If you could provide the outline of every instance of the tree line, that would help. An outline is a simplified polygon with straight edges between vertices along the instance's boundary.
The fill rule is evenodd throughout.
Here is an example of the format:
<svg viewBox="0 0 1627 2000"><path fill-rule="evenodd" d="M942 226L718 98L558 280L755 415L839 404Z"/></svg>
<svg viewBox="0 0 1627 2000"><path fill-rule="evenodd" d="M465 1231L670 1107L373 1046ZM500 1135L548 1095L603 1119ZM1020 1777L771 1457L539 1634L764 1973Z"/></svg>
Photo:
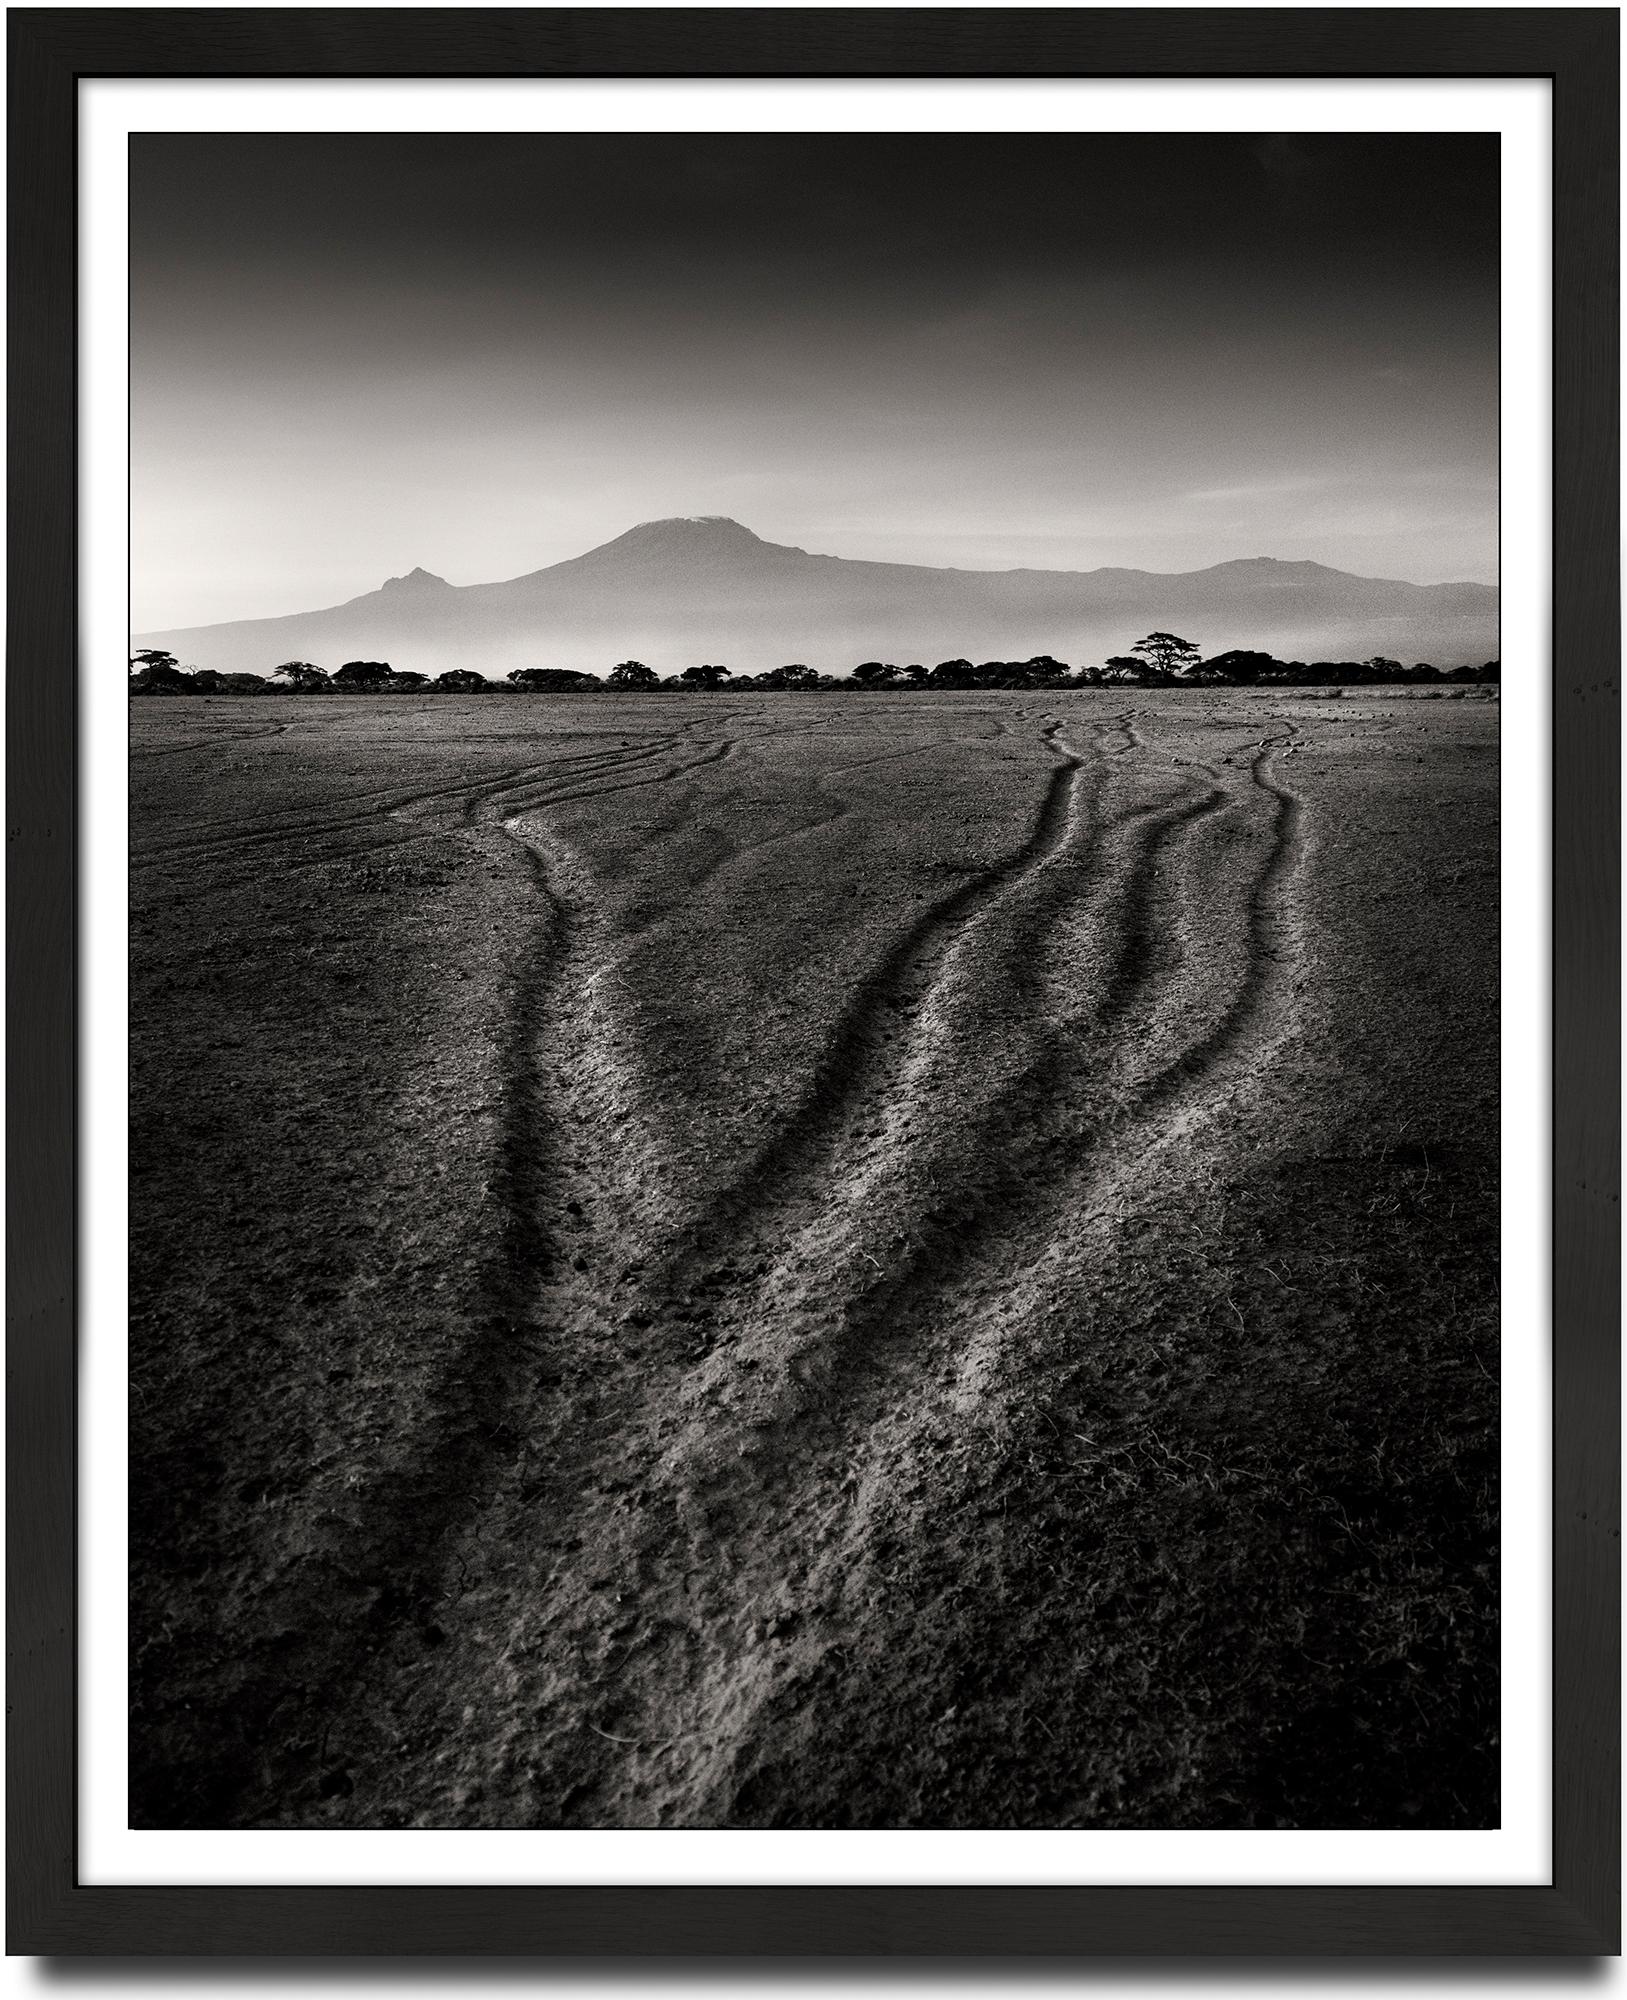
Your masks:
<svg viewBox="0 0 1627 2000"><path fill-rule="evenodd" d="M875 691L918 689L985 690L1115 686L1316 686L1445 682L1497 683L1499 661L1444 670L1424 661L1408 666L1380 655L1359 661L1285 661L1261 651L1231 650L1204 658L1198 645L1175 634L1155 631L1102 665L1074 668L1046 654L1019 661L947 660L932 666L863 661L846 676L830 675L796 662L759 673L734 673L724 664L704 663L664 676L637 660L622 661L603 677L584 671L534 667L515 669L498 682L471 668L452 669L435 676L394 669L387 661L349 660L331 673L306 660L281 662L269 675L183 668L173 655L150 648L131 658L130 692L137 695L207 694L448 692L652 690L766 689L804 690L856 688Z"/></svg>

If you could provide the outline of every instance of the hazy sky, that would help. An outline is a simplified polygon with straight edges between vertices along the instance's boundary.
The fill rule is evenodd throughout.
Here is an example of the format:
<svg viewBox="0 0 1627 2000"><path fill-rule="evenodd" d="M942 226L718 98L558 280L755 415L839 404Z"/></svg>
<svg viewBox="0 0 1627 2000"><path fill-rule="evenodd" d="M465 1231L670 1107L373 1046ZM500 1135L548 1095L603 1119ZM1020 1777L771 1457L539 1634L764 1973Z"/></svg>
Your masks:
<svg viewBox="0 0 1627 2000"><path fill-rule="evenodd" d="M419 564L459 584L511 577L583 551L652 516L727 513L768 538L840 555L980 567L1185 569L1259 553L1420 581L1496 578L1498 140L1484 136L158 136L131 139L133 624L139 630L313 608L345 600Z"/></svg>

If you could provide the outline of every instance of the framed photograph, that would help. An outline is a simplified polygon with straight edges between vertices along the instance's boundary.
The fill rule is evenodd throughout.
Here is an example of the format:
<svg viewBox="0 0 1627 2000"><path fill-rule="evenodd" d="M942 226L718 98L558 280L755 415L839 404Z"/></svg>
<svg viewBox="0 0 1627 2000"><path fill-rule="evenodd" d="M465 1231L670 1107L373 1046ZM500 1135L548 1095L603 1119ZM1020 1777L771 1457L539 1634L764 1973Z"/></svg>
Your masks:
<svg viewBox="0 0 1627 2000"><path fill-rule="evenodd" d="M10 18L10 1949L19 1953L1605 1954L1619 1945L1617 14L1545 11L14 11Z"/></svg>

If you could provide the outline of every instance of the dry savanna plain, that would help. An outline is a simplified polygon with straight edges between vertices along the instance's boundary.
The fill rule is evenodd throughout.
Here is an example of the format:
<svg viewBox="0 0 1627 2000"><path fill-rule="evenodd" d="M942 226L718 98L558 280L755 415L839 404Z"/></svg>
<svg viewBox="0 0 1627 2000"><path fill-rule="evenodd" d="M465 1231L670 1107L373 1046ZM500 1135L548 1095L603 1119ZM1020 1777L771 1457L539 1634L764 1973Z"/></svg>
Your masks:
<svg viewBox="0 0 1627 2000"><path fill-rule="evenodd" d="M132 1823L152 1827L1481 1827L1496 1824L1498 708L1490 694L1123 689L1094 693L161 698L132 703Z"/></svg>

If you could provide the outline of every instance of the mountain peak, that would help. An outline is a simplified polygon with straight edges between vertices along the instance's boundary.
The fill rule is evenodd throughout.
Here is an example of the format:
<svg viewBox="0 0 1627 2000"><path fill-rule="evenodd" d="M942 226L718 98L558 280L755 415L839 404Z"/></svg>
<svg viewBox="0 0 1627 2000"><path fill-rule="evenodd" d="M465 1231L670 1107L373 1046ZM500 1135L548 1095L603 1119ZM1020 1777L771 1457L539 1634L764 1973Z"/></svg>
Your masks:
<svg viewBox="0 0 1627 2000"><path fill-rule="evenodd" d="M451 588L445 579L420 567L416 567L405 575L388 578L381 588L386 591L398 591Z"/></svg>
<svg viewBox="0 0 1627 2000"><path fill-rule="evenodd" d="M1328 575L1347 574L1308 559L1285 559L1264 555L1230 559L1212 566L1216 569L1234 571L1314 573Z"/></svg>
<svg viewBox="0 0 1627 2000"><path fill-rule="evenodd" d="M763 546L761 538L730 516L663 517L639 523L605 547L632 543L678 547L715 546Z"/></svg>
<svg viewBox="0 0 1627 2000"><path fill-rule="evenodd" d="M804 551L768 542L729 516L670 516L641 522L618 536L540 575L580 569L596 572L614 571L697 579L760 575L766 568L810 562Z"/></svg>

